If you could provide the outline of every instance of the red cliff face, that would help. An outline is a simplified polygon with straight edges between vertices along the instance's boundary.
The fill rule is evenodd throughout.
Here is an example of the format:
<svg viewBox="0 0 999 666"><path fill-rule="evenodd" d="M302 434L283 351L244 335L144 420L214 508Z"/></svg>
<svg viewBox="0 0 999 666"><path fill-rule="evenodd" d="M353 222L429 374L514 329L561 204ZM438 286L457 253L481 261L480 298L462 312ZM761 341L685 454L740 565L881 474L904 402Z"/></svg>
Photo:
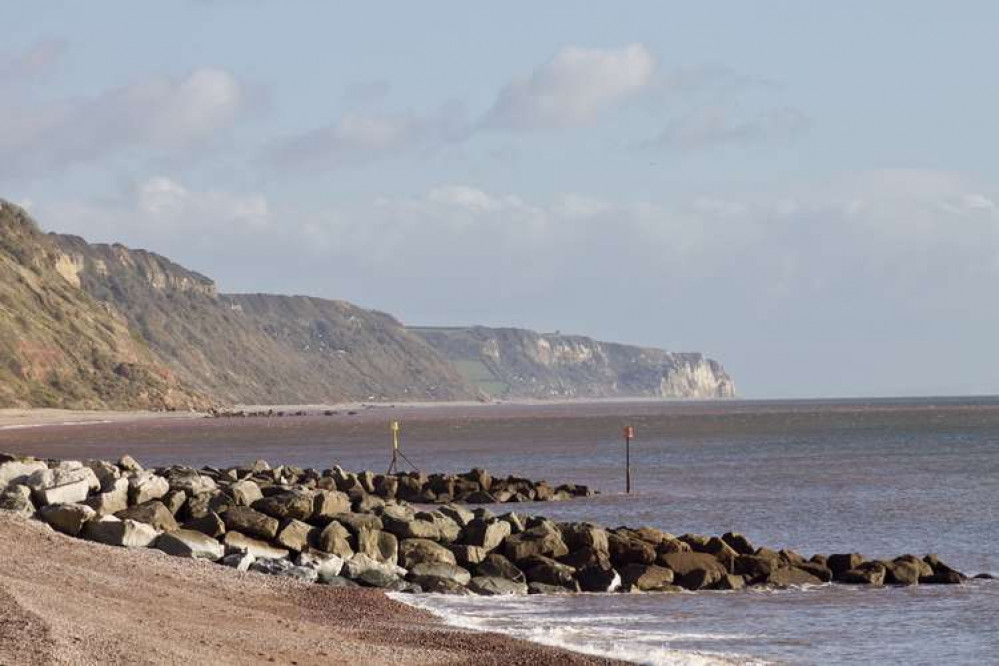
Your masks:
<svg viewBox="0 0 999 666"><path fill-rule="evenodd" d="M0 200L0 405L34 407L178 409L207 408L211 401L182 385L141 340L132 334L124 320L86 294L73 279L76 268L19 207Z"/></svg>

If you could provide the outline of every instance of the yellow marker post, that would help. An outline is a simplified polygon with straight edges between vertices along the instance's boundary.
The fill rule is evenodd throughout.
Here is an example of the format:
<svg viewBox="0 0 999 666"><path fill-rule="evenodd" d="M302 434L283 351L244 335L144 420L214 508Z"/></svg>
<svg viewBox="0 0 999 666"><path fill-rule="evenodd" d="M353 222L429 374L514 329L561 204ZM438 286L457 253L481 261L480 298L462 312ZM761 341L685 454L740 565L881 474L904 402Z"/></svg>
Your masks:
<svg viewBox="0 0 999 666"><path fill-rule="evenodd" d="M418 469L405 455L400 449L399 435L400 429L399 421L392 421L390 424L390 430L392 434L392 451L391 462L387 474L392 474L398 472L399 457L406 461L413 469L418 471Z"/></svg>

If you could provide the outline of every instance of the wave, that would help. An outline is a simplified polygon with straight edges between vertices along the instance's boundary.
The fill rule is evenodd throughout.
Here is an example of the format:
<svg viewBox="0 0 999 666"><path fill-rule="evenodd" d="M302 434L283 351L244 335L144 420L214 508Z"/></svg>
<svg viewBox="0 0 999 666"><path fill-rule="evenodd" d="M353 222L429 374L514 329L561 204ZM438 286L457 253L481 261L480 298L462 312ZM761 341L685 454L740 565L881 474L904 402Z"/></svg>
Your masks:
<svg viewBox="0 0 999 666"><path fill-rule="evenodd" d="M640 614L551 614L545 599L540 597L444 597L434 595L390 594L393 599L430 612L450 626L469 630L497 632L548 646L557 647L593 656L611 658L651 666L675 666L679 665L710 666L741 664L769 664L774 662L743 654L697 650L682 650L671 648L669 644L686 641L726 641L746 639L747 635L734 633L682 633L650 630L650 625L655 616Z"/></svg>

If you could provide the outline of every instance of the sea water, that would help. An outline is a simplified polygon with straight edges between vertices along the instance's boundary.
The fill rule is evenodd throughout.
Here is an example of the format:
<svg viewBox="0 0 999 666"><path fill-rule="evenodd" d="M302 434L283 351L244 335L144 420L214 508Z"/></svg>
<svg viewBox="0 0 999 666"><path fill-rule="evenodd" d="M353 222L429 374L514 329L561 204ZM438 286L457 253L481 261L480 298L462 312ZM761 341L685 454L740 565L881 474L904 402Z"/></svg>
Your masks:
<svg viewBox="0 0 999 666"><path fill-rule="evenodd" d="M921 399L917 400L682 403L655 402L417 408L383 407L325 417L119 424L0 433L0 448L65 458L110 457L127 451L147 464L175 463L227 465L259 458L306 466L380 470L387 465L388 421L401 420L403 449L412 461L428 470L462 471L476 465L503 474L585 483L601 491L598 497L557 503L505 505L492 510L542 514L560 520L588 520L611 527L653 525L675 534L741 532L755 544L812 553L859 552L871 558L934 552L964 573L999 572L999 399ZM657 594L598 594L492 598L399 595L403 600L431 610L456 626L503 632L552 645L649 664L700 663L999 663L999 583L973 580L965 585L869 588L825 584L803 589ZM625 424L637 428L632 450L634 494L624 495L624 448L620 435Z"/></svg>

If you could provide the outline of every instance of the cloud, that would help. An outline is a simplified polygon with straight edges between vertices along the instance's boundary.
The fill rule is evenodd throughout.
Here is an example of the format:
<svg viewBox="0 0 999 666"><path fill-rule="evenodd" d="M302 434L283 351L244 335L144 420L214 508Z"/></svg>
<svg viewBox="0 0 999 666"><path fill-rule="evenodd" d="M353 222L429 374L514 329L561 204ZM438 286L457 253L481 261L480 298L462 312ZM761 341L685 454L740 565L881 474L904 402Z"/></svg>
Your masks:
<svg viewBox="0 0 999 666"><path fill-rule="evenodd" d="M165 175L144 180L107 199L58 202L36 201L32 210L43 227L154 250L219 280L221 290L302 293L349 300L391 312L409 323L523 325L591 334L607 339L713 352L728 364L747 392L867 393L948 385L980 390L999 369L989 354L999 317L989 306L999 273L999 188L957 173L922 169L881 169L747 194L723 191L645 201L602 199L572 193L543 198L493 191L469 182L447 183L415 196L385 196L367 201L272 204L260 193L197 189Z"/></svg>
<svg viewBox="0 0 999 666"><path fill-rule="evenodd" d="M106 238L166 247L183 259L197 243L210 256L228 256L236 246L270 258L268 264L299 277L298 289L307 289L313 277L330 281L383 278L379 288L391 291L393 267L404 266L408 276L447 300L452 276L463 272L525 296L581 281L604 280L620 285L620 271L636 280L630 287L676 293L704 281L727 283L727 290L763 302L845 303L858 298L889 298L916 307L948 307L999 279L999 211L996 192L954 173L915 169L886 169L841 177L819 185L782 192L739 195L717 193L665 201L613 201L570 193L539 201L459 183L436 187L419 196L382 197L363 203L275 211L262 194L192 189L169 177L149 178L106 200L33 205L42 223ZM234 255L232 271L258 275ZM311 268L302 257L314 257L324 268L320 275Z"/></svg>
<svg viewBox="0 0 999 666"><path fill-rule="evenodd" d="M0 175L23 175L56 169L132 152L141 156L182 152L202 144L234 123L245 107L245 91L234 76L225 70L213 68L199 68L180 78L161 76L148 78L87 98L44 103L34 106L17 105L14 101L0 102L0 152L5 158L0 165Z"/></svg>
<svg viewBox="0 0 999 666"><path fill-rule="evenodd" d="M348 113L329 125L287 137L271 144L266 151L268 159L277 166L298 168L315 166L336 167L360 164L376 159L390 157L422 149L431 149L464 140L468 134L468 124L463 108L455 104L446 104L435 112L427 115L407 114L387 114L356 112Z"/></svg>
<svg viewBox="0 0 999 666"><path fill-rule="evenodd" d="M767 110L747 117L736 116L734 109L716 106L697 110L672 120L660 134L644 145L648 146L683 151L694 151L722 146L745 145L790 141L798 137L808 128L808 118L797 109L786 107Z"/></svg>
<svg viewBox="0 0 999 666"><path fill-rule="evenodd" d="M644 89L652 82L656 67L656 59L643 44L633 44L617 49L590 49L577 46L568 46L560 50L552 59L536 68L528 75L509 82L500 92L495 102L482 122L487 127L518 130L529 130L590 126L605 112Z"/></svg>
<svg viewBox="0 0 999 666"><path fill-rule="evenodd" d="M117 194L103 199L36 204L31 212L47 230L81 235L92 241L119 242L164 253L172 258L184 254L183 249L195 246L216 247L228 242L236 246L261 242L262 234L273 233L273 223L270 205L266 197L257 193L243 194L216 189L200 190L190 189L171 177L155 176L130 185Z"/></svg>

